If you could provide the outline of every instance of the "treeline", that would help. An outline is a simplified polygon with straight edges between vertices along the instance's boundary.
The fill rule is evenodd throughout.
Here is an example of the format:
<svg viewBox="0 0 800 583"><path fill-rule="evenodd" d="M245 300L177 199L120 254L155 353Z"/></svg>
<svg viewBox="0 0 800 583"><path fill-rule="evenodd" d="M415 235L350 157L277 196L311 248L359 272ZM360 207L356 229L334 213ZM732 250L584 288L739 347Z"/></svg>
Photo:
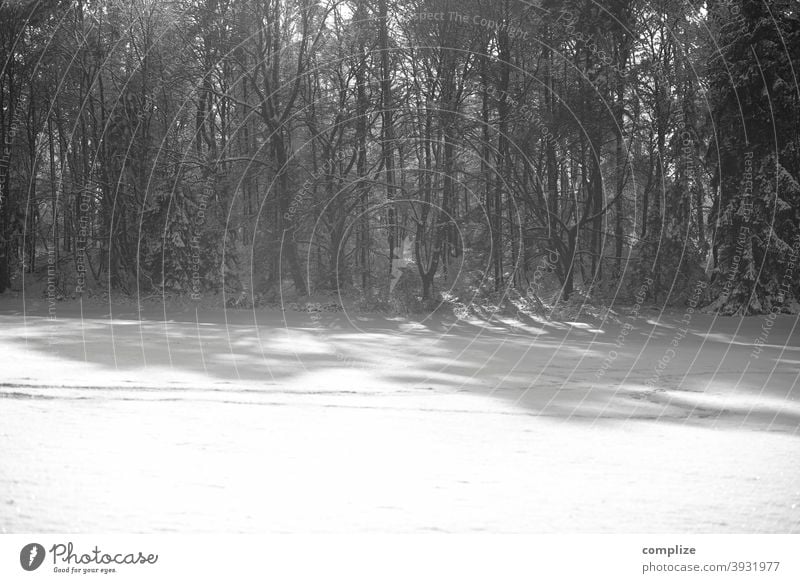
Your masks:
<svg viewBox="0 0 800 583"><path fill-rule="evenodd" d="M0 290L21 287L49 267L52 285L66 296L100 290L132 294L178 293L197 298L218 291L261 299L289 292L302 296L327 291L368 298L388 298L400 290L427 300L444 291L463 296L512 292L538 301L544 276L553 282L556 297L630 298L646 279L648 297L655 302L687 302L699 281L709 282L706 302L724 314L791 310L800 296L798 263L800 211L800 13L792 0L637 1L397 0L159 0L0 1Z"/></svg>

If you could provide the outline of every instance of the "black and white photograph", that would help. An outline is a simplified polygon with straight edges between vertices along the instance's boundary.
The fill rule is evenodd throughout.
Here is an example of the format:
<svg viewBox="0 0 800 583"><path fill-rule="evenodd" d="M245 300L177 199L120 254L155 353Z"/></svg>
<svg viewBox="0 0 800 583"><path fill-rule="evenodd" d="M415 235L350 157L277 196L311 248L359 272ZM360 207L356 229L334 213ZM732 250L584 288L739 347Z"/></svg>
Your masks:
<svg viewBox="0 0 800 583"><path fill-rule="evenodd" d="M52 574L57 557L72 555L72 542L33 536L59 533L255 535L280 534L790 535L800 532L800 5L788 0L0 0L0 534L28 534L11 550L19 578L41 561ZM757 562L751 580L779 581ZM656 562L639 546L636 560Z"/></svg>

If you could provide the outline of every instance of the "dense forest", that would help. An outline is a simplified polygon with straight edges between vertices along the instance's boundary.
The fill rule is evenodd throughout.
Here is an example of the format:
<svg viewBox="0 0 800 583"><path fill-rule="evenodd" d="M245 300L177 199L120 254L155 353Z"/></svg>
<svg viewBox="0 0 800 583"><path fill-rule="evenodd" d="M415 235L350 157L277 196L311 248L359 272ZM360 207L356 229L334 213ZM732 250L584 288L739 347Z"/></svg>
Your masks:
<svg viewBox="0 0 800 583"><path fill-rule="evenodd" d="M513 299L541 307L561 302L696 304L723 315L797 311L800 294L800 5L794 0L564 0L0 0L0 291L29 289L63 298L105 293L139 297L225 298L247 306L330 293L377 306Z"/></svg>

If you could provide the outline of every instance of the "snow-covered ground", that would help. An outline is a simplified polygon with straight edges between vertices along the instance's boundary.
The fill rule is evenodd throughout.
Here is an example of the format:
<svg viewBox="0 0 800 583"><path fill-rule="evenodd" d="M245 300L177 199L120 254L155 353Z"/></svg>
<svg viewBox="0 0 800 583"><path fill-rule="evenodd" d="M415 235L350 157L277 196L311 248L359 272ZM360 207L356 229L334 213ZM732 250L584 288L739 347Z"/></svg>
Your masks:
<svg viewBox="0 0 800 583"><path fill-rule="evenodd" d="M46 301L0 298L0 531L241 532L487 531L492 532L800 532L800 343L796 317L717 318L696 313L643 311L630 329L609 321L603 324L460 320L441 317L412 320L362 316L271 311L204 311L178 308L56 304L56 320L48 319Z"/></svg>

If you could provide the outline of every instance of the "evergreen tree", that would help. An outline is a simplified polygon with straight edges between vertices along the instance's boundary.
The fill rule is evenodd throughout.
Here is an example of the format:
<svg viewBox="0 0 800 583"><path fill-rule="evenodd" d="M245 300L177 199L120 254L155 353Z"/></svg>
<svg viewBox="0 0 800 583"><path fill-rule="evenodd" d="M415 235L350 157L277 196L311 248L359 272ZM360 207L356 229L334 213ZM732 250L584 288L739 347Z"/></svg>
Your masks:
<svg viewBox="0 0 800 583"><path fill-rule="evenodd" d="M800 65L800 26L796 4L783 0L768 4L754 0L745 0L736 5L713 4L710 11L721 53L713 64L710 76L711 98L716 138L712 145L710 160L715 166L714 187L719 194L710 219L715 227L713 280L717 298L711 306L722 313L748 315L780 309L798 297L797 273L785 275L793 254L792 246L798 231L800 195L798 152L798 107L797 79L793 75ZM790 284L780 296L779 289L784 282Z"/></svg>

